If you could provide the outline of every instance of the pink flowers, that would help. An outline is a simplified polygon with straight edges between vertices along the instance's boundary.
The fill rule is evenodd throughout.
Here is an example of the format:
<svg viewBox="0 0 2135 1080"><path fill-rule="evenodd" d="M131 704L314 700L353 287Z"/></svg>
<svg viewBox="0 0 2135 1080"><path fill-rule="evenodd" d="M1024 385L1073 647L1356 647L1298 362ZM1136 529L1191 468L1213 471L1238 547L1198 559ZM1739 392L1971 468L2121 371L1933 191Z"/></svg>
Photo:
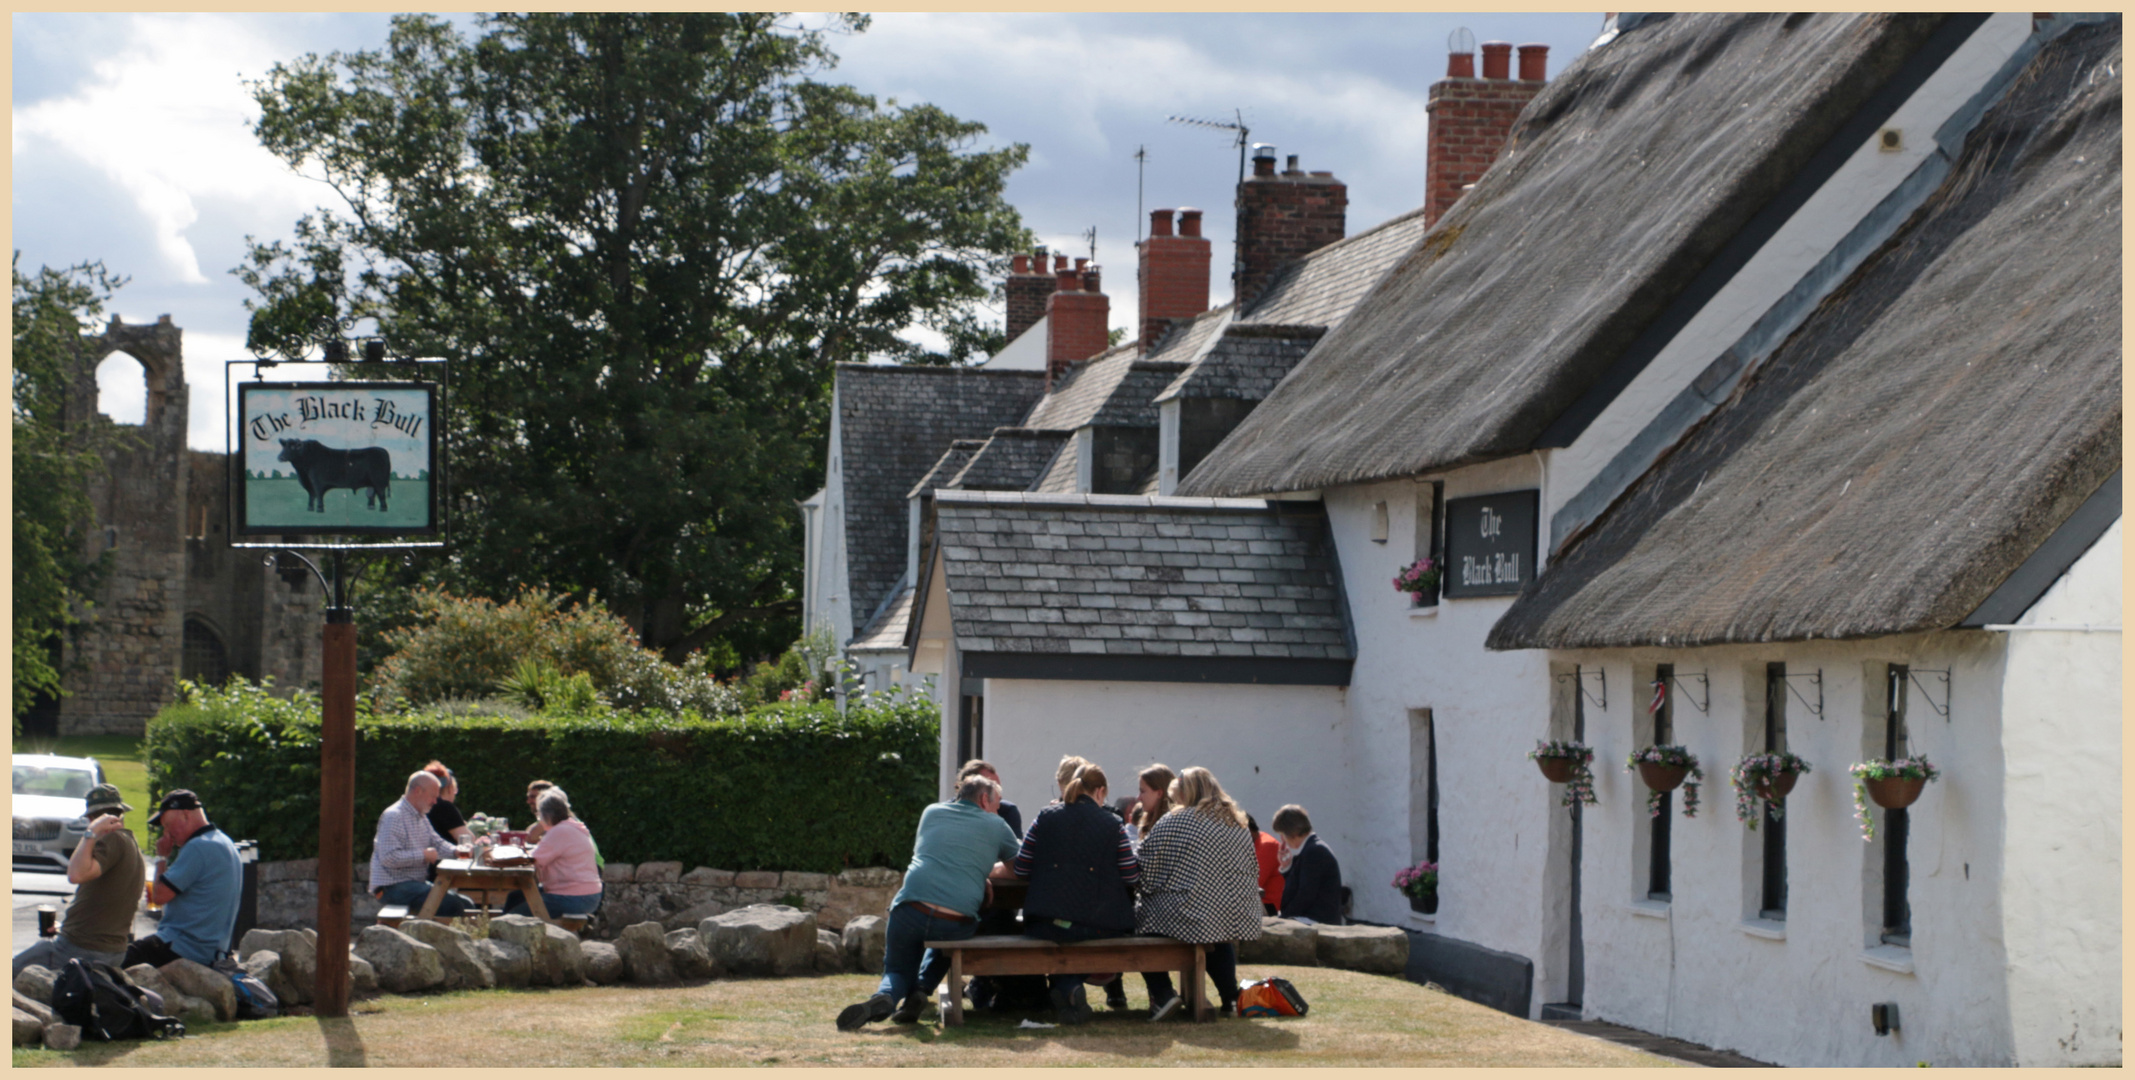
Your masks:
<svg viewBox="0 0 2135 1080"><path fill-rule="evenodd" d="M1420 601L1429 595L1435 594L1441 575L1440 568L1434 559L1426 557L1412 563L1393 578L1393 584L1396 589L1410 594Z"/></svg>
<svg viewBox="0 0 2135 1080"><path fill-rule="evenodd" d="M1412 867L1405 868L1397 872L1391 884L1405 894L1415 899L1427 899L1435 894L1438 882L1438 868L1436 862L1422 861Z"/></svg>

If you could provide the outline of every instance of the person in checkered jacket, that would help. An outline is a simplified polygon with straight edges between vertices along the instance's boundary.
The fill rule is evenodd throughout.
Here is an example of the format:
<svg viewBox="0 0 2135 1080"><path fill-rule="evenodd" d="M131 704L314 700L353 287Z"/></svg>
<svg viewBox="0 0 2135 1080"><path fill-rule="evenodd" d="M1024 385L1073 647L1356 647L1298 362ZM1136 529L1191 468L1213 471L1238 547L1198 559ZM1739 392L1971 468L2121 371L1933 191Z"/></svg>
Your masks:
<svg viewBox="0 0 2135 1080"><path fill-rule="evenodd" d="M1238 992L1236 942L1260 937L1262 916L1254 840L1244 815L1209 770L1193 765L1182 770L1167 791L1174 809L1158 820L1142 843L1139 855L1142 872L1136 931L1209 946L1206 968L1215 985L1224 1015L1234 1015ZM1151 1001L1171 991L1168 973L1151 973Z"/></svg>

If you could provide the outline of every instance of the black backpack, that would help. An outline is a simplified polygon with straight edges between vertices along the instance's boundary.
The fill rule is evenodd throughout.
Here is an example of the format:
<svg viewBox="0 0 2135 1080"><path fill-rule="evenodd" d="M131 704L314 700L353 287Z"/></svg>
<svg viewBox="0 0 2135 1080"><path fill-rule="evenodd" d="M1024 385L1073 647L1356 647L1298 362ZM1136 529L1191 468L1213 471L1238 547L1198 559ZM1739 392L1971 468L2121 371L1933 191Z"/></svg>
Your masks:
<svg viewBox="0 0 2135 1080"><path fill-rule="evenodd" d="M145 1000L143 991L121 970L100 961L85 962L71 958L56 979L52 1006L59 1021L79 1027L84 1038L106 1041L147 1038L162 1039L184 1036L186 1030L182 1021L153 1012Z"/></svg>

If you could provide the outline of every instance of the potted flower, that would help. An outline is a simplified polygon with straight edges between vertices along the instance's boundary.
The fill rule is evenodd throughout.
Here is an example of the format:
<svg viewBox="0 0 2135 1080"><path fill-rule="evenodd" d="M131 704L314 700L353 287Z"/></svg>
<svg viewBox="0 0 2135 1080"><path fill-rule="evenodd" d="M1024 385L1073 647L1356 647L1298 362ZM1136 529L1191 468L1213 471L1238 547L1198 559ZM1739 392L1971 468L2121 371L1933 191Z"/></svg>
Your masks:
<svg viewBox="0 0 2135 1080"><path fill-rule="evenodd" d="M1546 779L1554 783L1569 784L1561 805L1569 807L1577 803L1596 805L1590 766L1594 753L1584 743L1568 740L1537 741L1537 748L1527 755L1537 763Z"/></svg>
<svg viewBox="0 0 2135 1080"><path fill-rule="evenodd" d="M1730 780L1736 795L1736 812L1738 819L1754 831L1758 820L1756 802L1761 799L1775 819L1783 815L1785 797L1794 787L1799 777L1812 771L1809 762L1790 752L1781 751L1774 753L1757 753L1744 756L1730 771Z"/></svg>
<svg viewBox="0 0 2135 1080"><path fill-rule="evenodd" d="M1427 557L1419 559L1403 569L1392 581L1396 589L1410 594L1415 606L1434 606L1437 601L1441 569L1434 559Z"/></svg>
<svg viewBox="0 0 2135 1080"><path fill-rule="evenodd" d="M1434 862L1422 861L1415 865L1397 872L1392 884L1409 898L1412 910L1425 914L1435 914L1437 907L1438 868Z"/></svg>
<svg viewBox="0 0 2135 1080"><path fill-rule="evenodd" d="M1649 789L1648 806L1650 816L1660 816L1663 796L1679 786L1684 790L1683 812L1686 818L1695 818L1702 775L1697 758L1680 745L1651 745L1629 754L1625 770L1638 772Z"/></svg>
<svg viewBox="0 0 2135 1080"><path fill-rule="evenodd" d="M1889 760L1877 758L1850 765L1849 772L1857 779L1854 787L1855 815L1861 823L1864 842L1874 837L1873 817L1868 813L1865 800L1871 800L1884 809L1903 809L1918 799L1926 783L1939 778L1939 770L1923 755Z"/></svg>

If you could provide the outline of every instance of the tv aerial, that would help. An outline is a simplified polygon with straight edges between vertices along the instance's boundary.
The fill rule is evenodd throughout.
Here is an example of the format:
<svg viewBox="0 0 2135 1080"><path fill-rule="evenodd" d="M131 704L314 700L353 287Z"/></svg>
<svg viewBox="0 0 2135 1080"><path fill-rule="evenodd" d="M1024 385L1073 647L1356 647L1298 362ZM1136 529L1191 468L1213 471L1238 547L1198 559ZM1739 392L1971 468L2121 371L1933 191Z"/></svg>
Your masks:
<svg viewBox="0 0 2135 1080"><path fill-rule="evenodd" d="M1239 156L1237 183L1242 186L1246 176L1246 161L1250 130L1242 118L1242 110L1234 109L1234 122L1226 122L1173 114L1167 118L1169 122L1233 133ZM1232 280L1235 286L1242 273L1242 252L1234 241L1234 254Z"/></svg>

